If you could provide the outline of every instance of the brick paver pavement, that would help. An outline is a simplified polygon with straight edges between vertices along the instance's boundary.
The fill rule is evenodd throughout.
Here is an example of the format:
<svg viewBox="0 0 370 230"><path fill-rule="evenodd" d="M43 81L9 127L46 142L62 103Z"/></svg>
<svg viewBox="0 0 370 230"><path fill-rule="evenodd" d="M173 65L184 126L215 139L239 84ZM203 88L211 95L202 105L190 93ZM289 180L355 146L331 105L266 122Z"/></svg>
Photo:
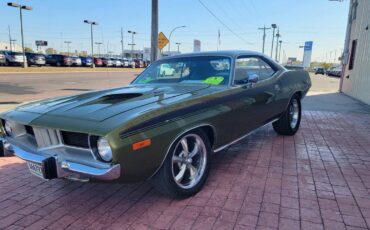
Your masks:
<svg viewBox="0 0 370 230"><path fill-rule="evenodd" d="M14 157L0 159L0 229L150 229L292 229L365 229L370 227L370 114L350 114L326 112L304 112L301 129L294 137L277 136L270 126L261 129L241 142L220 153L214 155L210 177L202 191L195 196L184 200L174 200L161 196L146 182L130 184L103 184L70 182L65 180L43 181L29 174L24 162Z"/></svg>

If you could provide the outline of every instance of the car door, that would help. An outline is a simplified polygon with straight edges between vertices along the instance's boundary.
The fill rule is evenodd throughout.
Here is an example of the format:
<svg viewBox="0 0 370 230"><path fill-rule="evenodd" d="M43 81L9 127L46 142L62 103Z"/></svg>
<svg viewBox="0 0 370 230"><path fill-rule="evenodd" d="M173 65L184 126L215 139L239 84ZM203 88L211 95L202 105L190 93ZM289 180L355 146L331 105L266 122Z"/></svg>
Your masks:
<svg viewBox="0 0 370 230"><path fill-rule="evenodd" d="M234 123L234 136L241 136L267 123L276 117L279 113L278 106L278 102L276 98L280 90L280 85L278 77L279 73L279 69L262 56L240 56L235 62L235 71L233 84L235 88L236 100L234 107L235 120Z"/></svg>

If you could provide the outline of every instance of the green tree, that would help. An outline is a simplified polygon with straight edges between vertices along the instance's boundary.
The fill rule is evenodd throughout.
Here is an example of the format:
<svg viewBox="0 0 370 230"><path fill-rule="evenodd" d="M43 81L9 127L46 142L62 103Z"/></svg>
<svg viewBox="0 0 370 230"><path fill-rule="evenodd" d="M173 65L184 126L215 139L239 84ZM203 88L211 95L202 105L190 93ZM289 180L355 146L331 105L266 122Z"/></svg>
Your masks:
<svg viewBox="0 0 370 230"><path fill-rule="evenodd" d="M27 47L25 47L25 52L29 52L32 53L35 51L31 48Z"/></svg>
<svg viewBox="0 0 370 230"><path fill-rule="evenodd" d="M46 54L55 54L58 52L53 48L47 48L45 51Z"/></svg>

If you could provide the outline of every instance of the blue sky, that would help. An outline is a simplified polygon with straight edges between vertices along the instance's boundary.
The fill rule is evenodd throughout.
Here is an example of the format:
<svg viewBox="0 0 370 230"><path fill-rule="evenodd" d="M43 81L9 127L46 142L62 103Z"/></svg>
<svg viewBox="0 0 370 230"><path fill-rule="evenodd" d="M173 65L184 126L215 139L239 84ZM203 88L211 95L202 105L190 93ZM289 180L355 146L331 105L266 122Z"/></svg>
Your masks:
<svg viewBox="0 0 370 230"><path fill-rule="evenodd" d="M181 52L191 52L193 40L198 38L202 43L202 50L216 50L218 28L221 32L221 42L220 49L245 49L261 51L262 43L262 32L256 28L273 23L278 24L282 35L283 45L282 56L300 58L303 54L303 50L297 47L308 40L314 40L313 55L313 60L323 60L328 59L331 51L333 59L335 51L339 55L343 47L349 4L348 0L340 2L325 0L204 0L201 1L236 33L244 39L237 38L221 24L196 0L159 0L159 30L164 32L168 36L173 27L186 24L186 28L177 30L172 36L172 50L176 49L174 42L181 42ZM90 31L88 25L83 23L83 19L90 19L99 22L99 26L95 27L95 41L103 42L102 52L108 50L118 54L120 50L120 30L123 26L125 46L129 49L130 37L126 30L133 30L139 32L135 40L136 48L150 47L150 14L151 0L112 0L108 1L90 0L65 0L61 1L29 0L17 1L32 6L33 10L24 12L24 20L25 42L27 46L34 46L35 40L47 40L50 46L55 48L59 51L66 51L66 45L64 41L72 41L71 50L90 50ZM20 44L19 14L17 9L5 6L7 1L0 1L0 41L8 42L8 26L10 26L12 35ZM267 32L266 49L270 54L271 44L271 30Z"/></svg>

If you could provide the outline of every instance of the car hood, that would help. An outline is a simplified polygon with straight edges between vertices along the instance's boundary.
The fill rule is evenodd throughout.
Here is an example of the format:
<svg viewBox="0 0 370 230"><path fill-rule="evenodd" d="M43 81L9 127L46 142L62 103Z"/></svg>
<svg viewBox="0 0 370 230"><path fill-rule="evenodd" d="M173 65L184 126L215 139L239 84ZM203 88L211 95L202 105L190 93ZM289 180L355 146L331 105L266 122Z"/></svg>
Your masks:
<svg viewBox="0 0 370 230"><path fill-rule="evenodd" d="M40 119L43 116L58 118L67 118L74 121L78 120L91 121L95 123L103 121L112 117L138 108L151 106L151 104L160 104L161 101L180 97L183 95L191 95L192 92L198 91L210 87L207 85L172 85L161 86L149 85L145 86L135 85L130 85L126 87L92 92L70 96L38 101L19 106L14 110L5 114L2 117L12 119L12 116L20 114L28 115L27 119L22 122L30 124L34 120ZM19 116L15 116L13 120L18 120Z"/></svg>

